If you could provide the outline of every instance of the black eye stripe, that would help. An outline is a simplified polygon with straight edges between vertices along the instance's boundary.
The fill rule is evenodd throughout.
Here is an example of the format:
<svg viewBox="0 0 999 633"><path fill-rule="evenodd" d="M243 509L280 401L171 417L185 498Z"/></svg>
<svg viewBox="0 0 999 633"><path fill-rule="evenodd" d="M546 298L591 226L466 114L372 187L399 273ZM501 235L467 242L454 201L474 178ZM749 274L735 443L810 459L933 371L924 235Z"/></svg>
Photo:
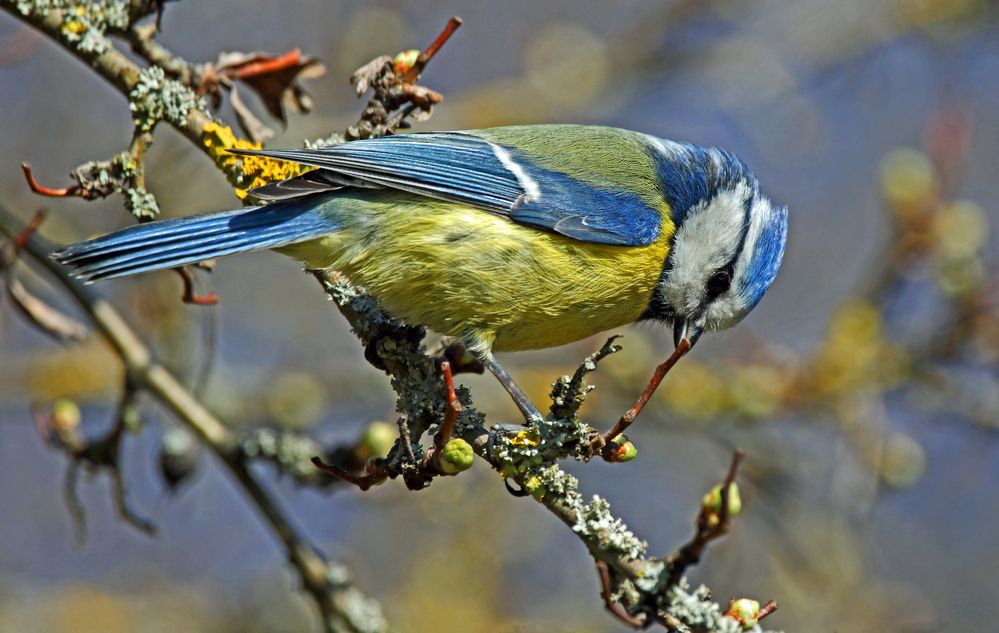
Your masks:
<svg viewBox="0 0 999 633"><path fill-rule="evenodd" d="M706 293L708 301L712 301L729 290L734 276L735 265L746 245L748 234L752 204L755 196L750 194L745 200L743 206L744 218L737 247L730 260L725 266L715 272L709 279L706 285Z"/></svg>
<svg viewBox="0 0 999 633"><path fill-rule="evenodd" d="M726 267L713 274L709 279L706 285L706 292L709 300L714 299L727 291L730 287L732 280L730 270Z"/></svg>

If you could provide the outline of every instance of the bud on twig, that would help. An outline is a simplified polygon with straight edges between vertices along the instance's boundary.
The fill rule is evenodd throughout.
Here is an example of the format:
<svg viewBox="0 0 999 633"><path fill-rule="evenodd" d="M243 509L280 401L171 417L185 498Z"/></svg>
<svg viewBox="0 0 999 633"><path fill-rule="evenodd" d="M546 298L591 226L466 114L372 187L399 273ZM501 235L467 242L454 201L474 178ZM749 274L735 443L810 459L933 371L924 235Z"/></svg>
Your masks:
<svg viewBox="0 0 999 633"><path fill-rule="evenodd" d="M630 461L636 457L638 452L637 447L628 437L622 434L618 436L606 445L602 451L605 461L616 463L621 463Z"/></svg>
<svg viewBox="0 0 999 633"><path fill-rule="evenodd" d="M438 464L442 472L449 475L454 475L470 468L474 459L474 452L472 447L466 440L459 438L451 438L440 451L438 459Z"/></svg>
<svg viewBox="0 0 999 633"><path fill-rule="evenodd" d="M734 599L729 602L728 608L724 616L730 618L737 620L742 626L746 630L753 628L757 624L760 615L761 607L759 602L751 599L742 598L740 599Z"/></svg>
<svg viewBox="0 0 999 633"><path fill-rule="evenodd" d="M723 485L717 485L710 490L702 499L702 512L705 516L710 527L717 525L720 521L723 508L722 499L722 493ZM727 512L727 518L736 517L741 510L741 499L737 483L733 482L729 485Z"/></svg>

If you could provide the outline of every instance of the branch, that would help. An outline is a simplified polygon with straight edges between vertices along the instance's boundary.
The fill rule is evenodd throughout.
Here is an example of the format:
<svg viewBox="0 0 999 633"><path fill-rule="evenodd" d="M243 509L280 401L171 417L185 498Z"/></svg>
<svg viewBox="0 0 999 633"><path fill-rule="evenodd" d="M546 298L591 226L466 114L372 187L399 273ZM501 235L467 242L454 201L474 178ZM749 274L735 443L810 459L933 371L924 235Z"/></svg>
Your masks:
<svg viewBox="0 0 999 633"><path fill-rule="evenodd" d="M647 544L633 534L623 521L611 514L608 502L596 496L588 503L578 491L579 482L556 464L558 460L583 457L595 430L574 419L547 419L525 427L485 426L485 416L474 407L469 391L461 386L455 390L461 405L455 425L455 434L469 443L477 454L505 477L510 479L572 530L592 555L600 570L606 569L614 595L631 622L641 621L644 627L658 622L670 630L733 631L720 606L711 600L709 591L703 587L691 592L684 578L671 575L679 566L670 566L667 559L647 556ZM368 351L368 360L388 374L399 397L397 407L409 422L412 435L419 438L445 417L449 402L437 369L436 360L421 345L421 330L393 321L364 290L353 286L337 273L316 273L327 293ZM611 349L606 345L597 355L606 355ZM397 448L388 460L399 459Z"/></svg>
<svg viewBox="0 0 999 633"><path fill-rule="evenodd" d="M366 358L389 375L398 397L397 409L404 417L401 437L384 460L376 462L373 475L401 476L410 488L420 489L445 472L433 467L435 446L425 450L420 440L437 429L441 440L453 430L452 440L466 442L475 453L565 523L585 545L606 576L601 593L633 624L645 626L658 623L673 631L732 631L731 625L705 588L689 592L684 578L672 578L666 560L646 555L647 544L635 536L599 496L588 503L578 491L579 482L556 465L559 460L589 458L596 431L575 418L585 372L565 386L570 415L532 422L528 427L485 426L485 416L474 408L467 388L448 389L439 372L439 359L427 354L421 343L424 329L395 322L363 291L333 273L319 272L317 276L366 349ZM327 630L382 629L385 624L350 620L362 598L355 588L330 580L334 570L298 535L274 500L247 469L244 446L158 363L112 308L47 258L48 246L37 237L30 240L25 253L50 270L80 304L117 351L139 387L148 390L203 440L247 491L287 551L306 588L319 604ZM149 60L164 62L181 81L165 79L161 68L142 70L109 45L88 51L61 37L61 12L31 10L21 18L36 26L111 82L135 105L138 94L141 107L134 123L146 133L160 120L166 120L209 155L234 183L245 189L252 178L271 179L287 177L268 166L249 169L224 151L243 143L204 112L189 85L194 79L174 55L139 42L138 51ZM359 95L369 88L375 91L358 124L326 141L334 142L393 133L415 114L427 115L442 96L415 83L424 67L460 23L453 19L433 45L421 54L378 58L352 77ZM168 92L181 107L169 111L159 102L143 105L152 88ZM7 213L0 213L0 227L17 235L18 224ZM17 13L14 0L0 0L0 6Z"/></svg>
<svg viewBox="0 0 999 633"><path fill-rule="evenodd" d="M63 29L67 17L65 11L59 8L48 8L43 3L21 2L17 0L0 0L0 7L39 30L71 54L87 64L97 73L127 97L142 82L143 70L114 47L103 33L93 31L90 38L72 39L65 36ZM200 146L203 130L213 119L202 110L193 107L184 112L178 112L176 117L169 122L192 142ZM50 3L56 6L60 3ZM127 25L121 24L122 29Z"/></svg>
<svg viewBox="0 0 999 633"><path fill-rule="evenodd" d="M30 257L33 263L47 270L55 281L71 295L114 349L136 387L150 393L202 440L247 493L271 530L284 546L288 558L297 570L305 588L315 600L320 610L326 631L375 631L388 630L376 604L364 596L349 582L337 580L332 572L343 575L342 567L323 558L294 527L270 492L251 473L239 443L234 434L191 394L183 386L171 372L156 361L153 355L115 309L95 292L74 280L64 268L49 257L52 247L35 233L25 241L20 252ZM0 231L13 238L23 234L21 223L7 210L0 206Z"/></svg>

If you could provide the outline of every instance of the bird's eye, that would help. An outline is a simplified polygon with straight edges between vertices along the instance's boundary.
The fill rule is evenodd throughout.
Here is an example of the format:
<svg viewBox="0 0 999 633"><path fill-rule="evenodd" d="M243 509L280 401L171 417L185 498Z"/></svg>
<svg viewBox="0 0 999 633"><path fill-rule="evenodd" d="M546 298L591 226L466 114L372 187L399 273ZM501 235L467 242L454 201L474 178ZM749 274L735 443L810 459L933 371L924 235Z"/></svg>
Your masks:
<svg viewBox="0 0 999 633"><path fill-rule="evenodd" d="M706 288L708 297L711 301L727 291L731 284L731 274L726 270L719 270L708 280Z"/></svg>

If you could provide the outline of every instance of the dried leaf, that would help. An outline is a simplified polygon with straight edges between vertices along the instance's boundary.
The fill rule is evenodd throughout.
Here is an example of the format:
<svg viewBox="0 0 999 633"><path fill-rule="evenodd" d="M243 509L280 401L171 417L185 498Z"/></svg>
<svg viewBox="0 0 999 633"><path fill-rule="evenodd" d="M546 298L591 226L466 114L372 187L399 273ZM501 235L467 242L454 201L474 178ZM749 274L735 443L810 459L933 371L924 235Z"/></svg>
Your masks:
<svg viewBox="0 0 999 633"><path fill-rule="evenodd" d="M303 55L297 48L283 55L275 55L261 52L247 53L222 53L217 61L215 70L220 75L227 78L242 81L259 95L269 113L283 123L286 122L286 112L308 112L312 106L311 98L299 82L304 79L316 78L324 74L326 70L325 66L314 57Z"/></svg>
<svg viewBox="0 0 999 633"><path fill-rule="evenodd" d="M273 129L269 127L260 120L245 103L240 96L236 86L232 84L230 92L231 103L239 124L243 131L249 136L251 140L257 143L261 143L273 137L275 133Z"/></svg>
<svg viewBox="0 0 999 633"><path fill-rule="evenodd" d="M14 305L23 316L43 332L65 343L76 343L85 340L89 334L89 330L83 324L55 309L30 293L24 285L10 274L6 274L5 278L7 291Z"/></svg>

